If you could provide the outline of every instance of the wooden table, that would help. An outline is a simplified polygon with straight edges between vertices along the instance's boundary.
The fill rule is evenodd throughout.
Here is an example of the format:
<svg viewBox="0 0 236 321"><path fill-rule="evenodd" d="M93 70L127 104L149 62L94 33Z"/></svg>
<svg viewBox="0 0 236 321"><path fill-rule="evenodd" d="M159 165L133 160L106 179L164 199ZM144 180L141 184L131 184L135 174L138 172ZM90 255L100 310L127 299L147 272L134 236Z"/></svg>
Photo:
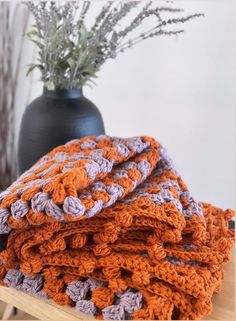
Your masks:
<svg viewBox="0 0 236 321"><path fill-rule="evenodd" d="M43 300L22 292L17 291L11 288L0 287L0 300L1 300L9 304L5 313L5 318L10 317L11 307L14 306L35 317L41 320L51 320L55 321L62 320L90 320L94 318L77 311L73 308L57 305L51 300ZM231 261L225 265L225 275L222 286L222 290L219 294L215 294L213 298L213 311L210 316L205 318L205 320L228 320L226 321L236 320L235 309L235 294L234 290L235 270L234 265L235 251L233 251Z"/></svg>

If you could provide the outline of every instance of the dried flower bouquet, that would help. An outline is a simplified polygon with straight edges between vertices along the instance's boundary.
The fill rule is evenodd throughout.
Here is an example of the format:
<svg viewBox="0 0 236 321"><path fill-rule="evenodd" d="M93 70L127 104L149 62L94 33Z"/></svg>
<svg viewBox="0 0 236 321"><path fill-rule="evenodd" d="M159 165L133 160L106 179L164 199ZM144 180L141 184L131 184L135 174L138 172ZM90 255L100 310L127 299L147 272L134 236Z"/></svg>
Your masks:
<svg viewBox="0 0 236 321"><path fill-rule="evenodd" d="M25 2L34 17L36 23L27 35L39 48L38 58L38 63L29 65L28 74L35 68L39 68L41 72L41 79L49 90L53 90L57 88L71 89L72 88L80 88L84 85L92 82L100 68L106 60L116 58L118 54L146 39L161 35L178 35L184 31L180 29L167 28L172 25L178 25L194 18L202 16L203 15L198 13L181 17L162 18L165 15L180 13L182 9L173 7L169 4L166 6L156 6L156 3L143 1L128 1L124 2L110 1L104 2L100 11L96 17L93 25L89 29L86 25L86 17L93 2L89 1L49 2L36 2ZM143 24L145 20L152 17L154 18L154 26L144 32L133 35L137 28ZM121 21L134 12L138 12L134 16L126 27Z"/></svg>

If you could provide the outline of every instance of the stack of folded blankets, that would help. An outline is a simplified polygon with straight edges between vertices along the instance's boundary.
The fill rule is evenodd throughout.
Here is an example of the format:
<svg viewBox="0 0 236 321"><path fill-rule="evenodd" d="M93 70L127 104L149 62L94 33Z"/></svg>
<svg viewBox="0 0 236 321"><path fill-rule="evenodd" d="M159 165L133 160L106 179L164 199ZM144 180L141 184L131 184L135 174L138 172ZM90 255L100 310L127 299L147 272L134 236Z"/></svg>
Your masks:
<svg viewBox="0 0 236 321"><path fill-rule="evenodd" d="M91 136L69 142L56 148L43 157L4 192L0 196L0 234L7 234L7 243L0 255L0 283L44 298L53 298L58 304L71 306L98 319L113 320L143 320L198 319L210 313L212 309L212 294L219 291L223 277L223 265L230 259L230 253L234 240L234 231L228 230L228 221L235 213L231 210L221 210L209 204L196 202L175 168L164 147L153 138L145 137L119 138L102 135L97 137Z"/></svg>

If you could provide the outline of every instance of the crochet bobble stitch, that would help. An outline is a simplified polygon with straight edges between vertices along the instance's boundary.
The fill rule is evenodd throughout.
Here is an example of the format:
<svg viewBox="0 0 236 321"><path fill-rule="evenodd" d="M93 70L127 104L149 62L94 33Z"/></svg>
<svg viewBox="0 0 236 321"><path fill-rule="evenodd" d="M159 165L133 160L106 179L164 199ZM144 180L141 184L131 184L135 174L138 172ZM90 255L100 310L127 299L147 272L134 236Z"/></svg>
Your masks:
<svg viewBox="0 0 236 321"><path fill-rule="evenodd" d="M29 170L19 178L18 182L12 185L0 199L2 209L6 211L0 213L1 220L0 231L2 233L9 232L5 223L10 214L17 220L26 216L31 207L34 212L43 212L57 220L64 220L63 212L75 217L79 217L85 214L90 217L93 216L104 208L113 204L117 199L122 197L138 184L145 180L151 169L149 162L145 159L141 160L137 163L130 164L130 168L138 170L141 175L138 181L127 178L130 186L126 191L122 185L111 183L107 186L101 182L99 187L90 184L97 178L103 178L106 174L110 173L115 163L120 163L123 159L132 157L136 153L140 153L149 146L149 142L142 142L141 138L136 138L124 140L114 138L111 140L105 139L111 146L108 151L102 149L85 151L91 147L95 148L104 138L100 136L96 139L97 145L94 140L92 145L87 142L81 143L77 148L82 152L69 155L62 151L52 153L51 157L49 156L44 157ZM107 200L103 203L102 199L93 200L93 193L98 191L105 191ZM77 192L78 188L86 187L90 185L90 192L82 192L78 199ZM63 186L57 183L62 179L66 184L70 184L68 192L68 196ZM65 149L77 143L79 141L72 141L65 145ZM118 178L123 169L117 169L113 175ZM82 175L87 182L80 186L80 175ZM74 168L77 175L77 179L71 171ZM10 209L8 205L8 196L10 192ZM152 157L151 153L147 154L147 158ZM151 159L152 165L154 165L155 155L153 160ZM107 158L103 156L107 153Z"/></svg>
<svg viewBox="0 0 236 321"><path fill-rule="evenodd" d="M65 292L75 304L76 309L82 312L96 316L97 312L96 304L85 297L93 296L94 289L105 289L106 283L92 279L88 279L85 281L74 281L68 284ZM135 293L130 290L128 290L122 293L118 293L116 299L114 298L113 300L115 304L108 306L101 310L105 320L122 320L130 318L130 314L140 309L141 307L142 297L141 293ZM42 298L46 298L48 297L47 293L43 289L43 278L39 273L34 276L30 276L24 273L21 270L11 269L6 274L4 280L5 284L14 288L17 290L28 292Z"/></svg>
<svg viewBox="0 0 236 321"><path fill-rule="evenodd" d="M18 290L28 292L36 295L39 297L43 298L47 298L48 297L46 293L42 290L43 286L43 278L42 276L38 274L34 276L30 276L26 274L24 274L21 270L11 269L6 273L4 280L5 284L14 288Z"/></svg>
<svg viewBox="0 0 236 321"><path fill-rule="evenodd" d="M212 312L211 298L214 292L219 291L223 275L222 265L229 260L234 234L228 230L228 221L235 213L230 210L224 211L204 203L197 203L191 195L163 146L150 137L136 137L124 139L102 135L97 137L87 137L59 146L43 157L4 192L0 194L0 234L9 234L6 249L0 253L0 283L43 297L53 298L57 303L70 305L82 312L93 315L100 319L114 320L135 319L197 319Z"/></svg>
<svg viewBox="0 0 236 321"><path fill-rule="evenodd" d="M101 182L94 182L95 178L102 178L112 171L113 165L142 152L150 146L150 142L145 142L140 138L125 139L111 138L100 136L94 140L82 142L76 147L81 153L75 153L71 155L61 151L61 148L56 149L50 154L40 160L29 170L18 179L17 183L13 184L0 198L0 233L7 233L11 230L7 225L7 221L10 215L16 220L23 218L29 213L31 208L34 212L43 213L57 220L65 220L64 212L68 214L66 219L79 218L84 215L91 217L105 208L110 206L133 190L145 180L150 172L156 164L157 158L157 153L153 155L153 149L146 153L147 158L142 159L138 162L130 161L121 164L119 168L114 170L109 178L109 184ZM162 189L158 194L154 194L151 199L157 204L161 204L167 201L171 202L181 211L182 207L180 202L174 198L167 188L172 186L176 188L176 183L171 181L165 183ZM164 149L160 147L160 154L161 158L153 174L162 173L167 170L172 170L172 162L167 155ZM82 175L89 181L80 187L87 187L89 188L78 195L79 181L76 188L72 182L72 178L75 182L74 171L77 176ZM189 216L194 213L201 216L201 210L197 204L192 200L188 208L182 213ZM106 153L102 149L98 149L90 150L105 141L110 143L109 151ZM79 142L76 140L65 145L65 150ZM66 183L70 184L67 192L62 184L59 184L60 180ZM101 193L103 197L99 199L94 199L95 194ZM143 197L147 196L147 193L143 193L139 190L139 195ZM107 153L107 159L103 156ZM120 179L122 182L121 186L119 183ZM72 194L67 196L68 193Z"/></svg>

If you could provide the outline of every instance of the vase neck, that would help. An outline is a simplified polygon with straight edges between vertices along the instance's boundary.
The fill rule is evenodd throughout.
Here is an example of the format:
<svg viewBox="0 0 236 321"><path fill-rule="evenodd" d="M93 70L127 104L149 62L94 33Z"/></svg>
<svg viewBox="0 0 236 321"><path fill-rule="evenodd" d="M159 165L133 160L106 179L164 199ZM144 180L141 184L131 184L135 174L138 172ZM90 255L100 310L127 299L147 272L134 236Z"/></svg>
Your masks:
<svg viewBox="0 0 236 321"><path fill-rule="evenodd" d="M45 86L43 89L43 95L53 98L65 98L63 99L70 98L79 98L83 96L83 90L82 88L74 89L60 89L60 88L53 90L48 90Z"/></svg>

